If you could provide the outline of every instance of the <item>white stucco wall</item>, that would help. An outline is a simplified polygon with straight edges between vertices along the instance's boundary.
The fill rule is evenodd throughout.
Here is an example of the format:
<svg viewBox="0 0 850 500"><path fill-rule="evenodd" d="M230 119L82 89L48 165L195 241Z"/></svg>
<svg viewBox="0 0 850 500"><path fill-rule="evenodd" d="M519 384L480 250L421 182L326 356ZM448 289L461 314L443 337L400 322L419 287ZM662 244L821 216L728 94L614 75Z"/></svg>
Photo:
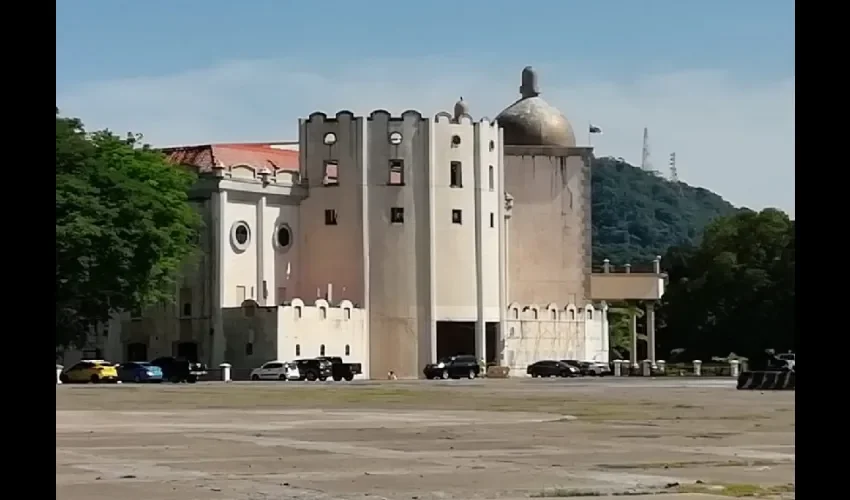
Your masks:
<svg viewBox="0 0 850 500"><path fill-rule="evenodd" d="M322 355L322 345L326 356L340 356L346 362L361 363L364 375L369 373L368 339L365 334L365 315L363 309L355 308L350 301L342 301L337 307L332 307L325 301L321 299L310 305L295 297L289 305L277 308L278 339L277 359L288 360L316 357Z"/></svg>
<svg viewBox="0 0 850 500"><path fill-rule="evenodd" d="M505 340L505 361L514 376L523 376L528 365L537 361L551 359L555 360L570 359L585 361L608 361L608 326L604 310L594 309L591 305L584 308L570 304L561 309L556 303L541 307L535 304L525 305L513 303L508 306L506 325L508 330Z"/></svg>

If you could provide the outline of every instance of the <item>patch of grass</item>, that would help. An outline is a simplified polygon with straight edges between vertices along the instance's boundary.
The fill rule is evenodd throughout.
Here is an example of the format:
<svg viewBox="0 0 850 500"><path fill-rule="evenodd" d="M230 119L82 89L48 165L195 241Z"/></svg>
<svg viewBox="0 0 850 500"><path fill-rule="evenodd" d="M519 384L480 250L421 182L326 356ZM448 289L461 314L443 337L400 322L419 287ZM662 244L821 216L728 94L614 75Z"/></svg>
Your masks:
<svg viewBox="0 0 850 500"><path fill-rule="evenodd" d="M702 484L693 484L691 485L679 485L677 489L677 493L701 493L736 498L753 497L760 498L771 497L786 493L796 492L794 484L763 486L752 484L720 484L716 485Z"/></svg>

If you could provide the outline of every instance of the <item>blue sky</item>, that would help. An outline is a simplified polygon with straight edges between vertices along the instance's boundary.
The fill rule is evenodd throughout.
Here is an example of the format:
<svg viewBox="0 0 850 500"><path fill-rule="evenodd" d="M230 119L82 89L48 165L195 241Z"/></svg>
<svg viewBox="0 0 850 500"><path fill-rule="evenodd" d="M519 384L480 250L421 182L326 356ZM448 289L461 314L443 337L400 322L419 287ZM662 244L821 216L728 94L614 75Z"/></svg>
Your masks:
<svg viewBox="0 0 850 500"><path fill-rule="evenodd" d="M542 96L561 109L582 137L589 121L600 124L605 133L592 139L600 153L639 161L642 127L649 126L654 164L664 171L669 152L676 151L682 180L714 190L737 204L778 207L794 212L794 2L786 0L716 0L711 2L646 0L428 1L183 0L86 0L57 0L57 105L66 113L81 117L91 127L139 131L156 145L187 143L294 139L297 118L315 110L352 109L362 113L378 107L399 111L412 107L428 112L449 109L459 95L465 95L475 116L493 116L516 98L520 69L529 63L540 70Z"/></svg>

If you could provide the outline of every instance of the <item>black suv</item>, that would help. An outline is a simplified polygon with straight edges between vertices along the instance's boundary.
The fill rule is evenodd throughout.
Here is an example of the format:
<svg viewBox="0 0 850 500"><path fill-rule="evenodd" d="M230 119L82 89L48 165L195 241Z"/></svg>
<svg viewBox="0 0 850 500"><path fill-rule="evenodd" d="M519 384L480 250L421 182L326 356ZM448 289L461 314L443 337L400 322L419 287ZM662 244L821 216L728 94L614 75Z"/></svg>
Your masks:
<svg viewBox="0 0 850 500"><path fill-rule="evenodd" d="M325 359L301 359L295 361L298 367L300 374L300 380L314 381L317 380L323 381L332 376L333 372L332 363Z"/></svg>
<svg viewBox="0 0 850 500"><path fill-rule="evenodd" d="M467 377L473 379L480 375L481 368L478 363L474 355L458 355L454 356L442 358L436 363L428 364L423 371L426 378L431 379L442 379Z"/></svg>
<svg viewBox="0 0 850 500"><path fill-rule="evenodd" d="M183 358L177 358L168 356L158 358L151 361L151 365L161 367L163 380L167 380L176 383L182 382L195 383L202 376L207 374L206 366L202 363L195 363Z"/></svg>

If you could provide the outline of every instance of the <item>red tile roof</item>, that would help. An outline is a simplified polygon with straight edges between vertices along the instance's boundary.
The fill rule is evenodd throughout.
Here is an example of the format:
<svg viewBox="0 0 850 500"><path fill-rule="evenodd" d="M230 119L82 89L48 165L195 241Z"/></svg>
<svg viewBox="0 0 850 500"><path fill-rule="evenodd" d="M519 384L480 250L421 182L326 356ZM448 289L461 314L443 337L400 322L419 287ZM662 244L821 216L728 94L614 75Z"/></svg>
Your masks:
<svg viewBox="0 0 850 500"><path fill-rule="evenodd" d="M271 144L253 144L215 144L191 146L172 147L163 149L169 160L175 163L196 167L201 172L210 172L215 164L220 164L226 167L238 165L248 165L257 169L264 168L287 171L299 171L299 152L273 148Z"/></svg>

